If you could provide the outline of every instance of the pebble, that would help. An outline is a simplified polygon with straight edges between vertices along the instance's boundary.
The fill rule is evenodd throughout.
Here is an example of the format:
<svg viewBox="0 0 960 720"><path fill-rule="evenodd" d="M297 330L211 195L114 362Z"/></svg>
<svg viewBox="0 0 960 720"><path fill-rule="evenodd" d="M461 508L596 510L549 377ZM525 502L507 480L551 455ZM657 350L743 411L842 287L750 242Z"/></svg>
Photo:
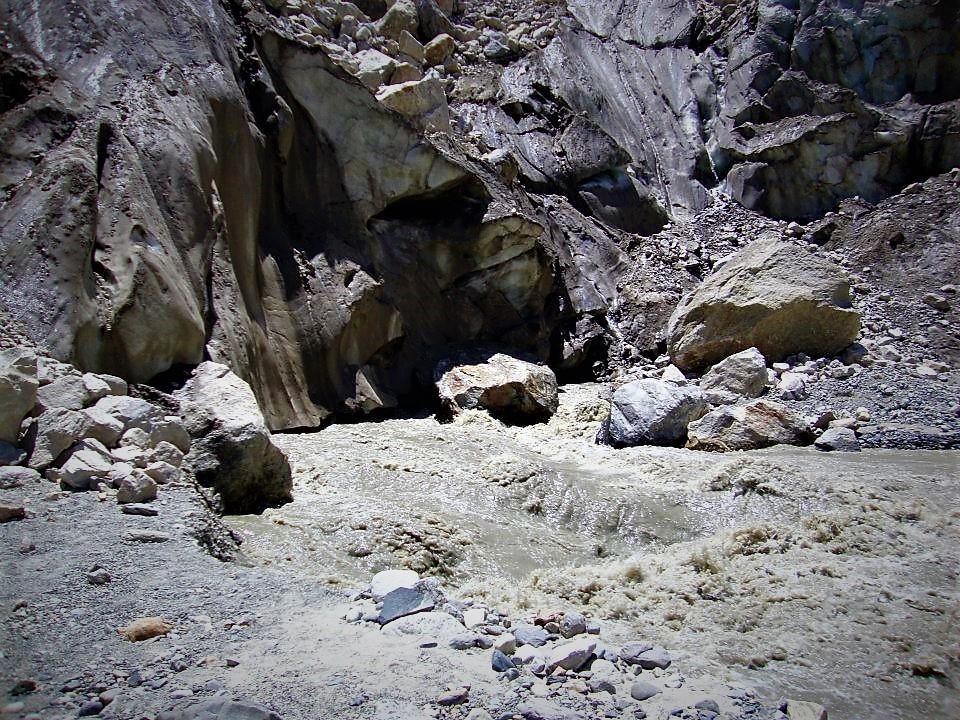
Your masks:
<svg viewBox="0 0 960 720"><path fill-rule="evenodd" d="M112 578L108 571L99 567L93 567L87 574L86 578L89 584L94 585L103 585L111 582Z"/></svg>

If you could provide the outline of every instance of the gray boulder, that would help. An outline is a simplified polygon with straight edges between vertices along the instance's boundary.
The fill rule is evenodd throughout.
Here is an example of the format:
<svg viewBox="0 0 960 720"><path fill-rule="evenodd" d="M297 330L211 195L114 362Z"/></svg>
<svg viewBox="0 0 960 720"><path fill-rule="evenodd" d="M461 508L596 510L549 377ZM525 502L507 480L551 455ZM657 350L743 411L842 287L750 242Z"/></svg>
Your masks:
<svg viewBox="0 0 960 720"><path fill-rule="evenodd" d="M722 407L708 413L699 420L689 424L687 448L720 452L763 448L779 444L804 445L812 441L812 434L803 417L781 404L765 400L755 400L747 405Z"/></svg>
<svg viewBox="0 0 960 720"><path fill-rule="evenodd" d="M700 387L704 390L728 392L740 397L755 398L763 394L768 384L768 375L765 357L755 348L749 348L726 358L709 369L700 380Z"/></svg>
<svg viewBox="0 0 960 720"><path fill-rule="evenodd" d="M654 379L642 379L620 386L613 395L610 418L606 425L605 441L618 447L646 444L665 445L681 444L686 437L688 424L704 415L709 408L705 398L699 389Z"/></svg>
<svg viewBox="0 0 960 720"><path fill-rule="evenodd" d="M157 496L157 483L150 477L139 471L135 471L121 480L117 495L118 504L137 503L142 503L154 500Z"/></svg>
<svg viewBox="0 0 960 720"><path fill-rule="evenodd" d="M814 443L815 447L820 450L827 451L852 452L861 452L861 447L854 430L844 427L830 427L819 436Z"/></svg>
<svg viewBox="0 0 960 720"><path fill-rule="evenodd" d="M250 386L225 366L211 362L205 362L197 367L192 377L176 395L180 402L182 414L193 439L187 459L193 466L197 479L201 484L214 488L221 496L225 511L233 513L259 512L267 507L291 501L292 483L290 466L284 453L274 445Z"/></svg>
<svg viewBox="0 0 960 720"><path fill-rule="evenodd" d="M449 363L441 364L437 371L436 385L441 402L450 413L455 414L468 409L486 409L492 415L505 420L520 421L542 420L550 416L557 410L559 403L556 377L551 369L499 353L478 364L450 367Z"/></svg>
<svg viewBox="0 0 960 720"><path fill-rule="evenodd" d="M281 720L277 714L260 705L249 702L232 701L228 699L218 698L219 699L208 700L184 709L166 711L159 714L156 720Z"/></svg>
<svg viewBox="0 0 960 720"><path fill-rule="evenodd" d="M61 454L83 437L89 425L89 419L79 411L63 408L53 408L47 410L31 422L27 437L31 445L31 451L28 463L29 467L42 471L54 463Z"/></svg>
<svg viewBox="0 0 960 720"><path fill-rule="evenodd" d="M796 245L776 240L756 241L735 255L680 303L670 320L667 331L669 352L674 364L683 369L700 369L740 351L755 347L770 361L779 361L789 355L802 352L815 357L837 354L853 342L860 330L860 316L851 306L849 280L840 267Z"/></svg>
<svg viewBox="0 0 960 720"><path fill-rule="evenodd" d="M37 372L37 360L34 354L26 350L10 349L0 351L0 440L16 445L19 438L21 422L34 406L36 399L38 385Z"/></svg>
<svg viewBox="0 0 960 720"><path fill-rule="evenodd" d="M88 490L102 482L110 484L110 471L112 466L111 457L96 449L86 447L72 452L62 466L57 468L51 468L46 471L46 476L50 481L59 482L63 486L73 490Z"/></svg>

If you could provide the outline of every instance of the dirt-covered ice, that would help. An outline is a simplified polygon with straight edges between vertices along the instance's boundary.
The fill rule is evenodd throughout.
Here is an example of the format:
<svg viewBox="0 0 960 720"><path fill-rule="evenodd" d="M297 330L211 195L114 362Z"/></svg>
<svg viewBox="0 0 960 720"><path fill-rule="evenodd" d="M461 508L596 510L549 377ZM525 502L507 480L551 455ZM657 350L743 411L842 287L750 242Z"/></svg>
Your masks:
<svg viewBox="0 0 960 720"><path fill-rule="evenodd" d="M565 387L559 413L547 424L511 429L479 413L468 413L449 425L422 418L333 426L319 433L277 436L295 468L295 502L257 517L232 518L231 523L244 537L246 554L265 564L288 566L346 587L362 585L372 572L389 567L405 567L440 576L461 594L519 610L575 606L594 616L614 621L682 656L684 668L755 685L769 697L799 696L822 702L834 717L947 718L960 712L956 682L960 644L957 611L960 594L960 477L957 453L872 451L855 454L824 454L811 449L783 449L722 455L658 448L610 449L591 441L605 410L599 385Z"/></svg>

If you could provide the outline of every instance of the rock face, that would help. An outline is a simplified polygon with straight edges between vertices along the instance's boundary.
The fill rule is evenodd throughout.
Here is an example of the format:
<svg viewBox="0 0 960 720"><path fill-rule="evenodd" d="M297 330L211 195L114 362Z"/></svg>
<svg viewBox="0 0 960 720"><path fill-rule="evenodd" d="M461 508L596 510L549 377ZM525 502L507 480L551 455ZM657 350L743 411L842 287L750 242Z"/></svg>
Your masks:
<svg viewBox="0 0 960 720"><path fill-rule="evenodd" d="M708 404L702 393L696 388L653 379L643 379L626 384L617 389L612 398L610 418L601 432L604 440L617 447L646 444L663 445L682 444L686 438L688 424L704 415L708 409Z"/></svg>
<svg viewBox="0 0 960 720"><path fill-rule="evenodd" d="M743 406L725 406L712 411L689 426L687 447L694 449L721 452L727 451L757 449L779 444L801 445L808 444L812 439L812 434L803 418L783 405L765 400L756 400Z"/></svg>
<svg viewBox="0 0 960 720"><path fill-rule="evenodd" d="M960 44L956 32L960 9L942 0L762 0L545 3L536 11L552 18L535 29L463 25L477 8L444 0L269 2L55 0L3 6L2 27L13 28L0 52L2 74L0 187L0 310L32 343L84 370L144 382L207 358L228 366L252 388L270 429L314 427L333 415L375 412L427 394L437 362L457 352L495 345L573 375L594 376L621 358L658 353L665 324L680 295L694 287L713 261L701 248L671 260L670 239L648 237L714 206L723 195L768 216L812 221L855 195L876 202L923 178L960 165ZM755 343L772 362L768 347L752 342L691 359L697 370ZM67 398L80 386L70 379L43 394Z"/></svg>
<svg viewBox="0 0 960 720"><path fill-rule="evenodd" d="M265 507L290 501L292 484L290 467L286 457L273 443L250 387L225 366L206 361L198 367L191 378L177 395L185 421L194 440L186 459L193 465L197 479L202 484L212 487L220 494L225 512L261 512Z"/></svg>
<svg viewBox="0 0 960 720"><path fill-rule="evenodd" d="M441 402L449 413L455 414L465 409L485 409L498 418L514 421L534 421L549 418L558 408L557 381L553 371L548 368L498 353L481 363L468 365L459 365L447 370L449 363L440 365L437 371L438 379L436 383Z"/></svg>
<svg viewBox="0 0 960 720"><path fill-rule="evenodd" d="M757 241L733 257L718 271L706 279L698 289L683 299L671 318L668 329L669 349L673 362L682 369L698 369L745 349L756 347L768 361L778 361L791 354L803 352L816 357L837 354L854 341L860 329L860 316L851 306L849 282L840 268L800 247L783 241Z"/></svg>

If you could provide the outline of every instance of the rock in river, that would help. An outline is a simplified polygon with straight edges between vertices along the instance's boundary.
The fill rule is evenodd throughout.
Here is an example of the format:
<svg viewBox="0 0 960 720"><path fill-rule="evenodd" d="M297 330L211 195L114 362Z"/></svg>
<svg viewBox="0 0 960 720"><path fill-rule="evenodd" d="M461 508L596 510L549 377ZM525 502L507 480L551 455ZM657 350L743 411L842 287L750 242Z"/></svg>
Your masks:
<svg viewBox="0 0 960 720"><path fill-rule="evenodd" d="M450 367L450 363L441 364L437 371L437 386L442 404L453 414L468 409L485 409L498 418L513 421L530 421L546 419L556 411L558 406L557 379L549 368L498 353L491 356L485 361L477 364Z"/></svg>
<svg viewBox="0 0 960 720"><path fill-rule="evenodd" d="M609 421L606 425L606 437L601 433L601 439L617 447L645 444L666 445L681 444L686 437L688 424L702 416L709 409L706 400L698 388L654 379L642 379L625 384L616 390L613 396Z"/></svg>

